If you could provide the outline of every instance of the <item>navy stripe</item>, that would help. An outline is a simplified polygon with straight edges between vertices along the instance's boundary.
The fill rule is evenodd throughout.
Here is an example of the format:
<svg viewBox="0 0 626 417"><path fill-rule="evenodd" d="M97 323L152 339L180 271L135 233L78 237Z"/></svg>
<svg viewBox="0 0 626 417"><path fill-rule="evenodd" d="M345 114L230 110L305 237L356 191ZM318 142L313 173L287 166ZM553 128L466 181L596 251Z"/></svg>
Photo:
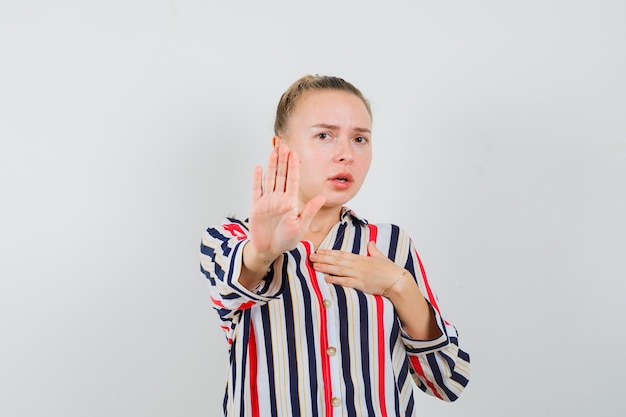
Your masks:
<svg viewBox="0 0 626 417"><path fill-rule="evenodd" d="M305 282L307 278L303 275L299 268L296 275L302 284L302 294L304 302L304 307L303 305L305 323L304 324L304 331L306 335L306 340L315 340L315 329L313 327L313 306L311 301L313 298L308 286ZM317 370L317 352L315 343L305 343L309 360L309 371L308 373L311 390L311 402L312 414L315 416L319 415L318 405L314 395L319 392ZM299 265L302 259L299 253L297 252L293 254L297 265ZM315 277L310 278L315 280Z"/></svg>
<svg viewBox="0 0 626 417"><path fill-rule="evenodd" d="M457 400L457 396L447 387L443 381L443 378L439 367L436 362L436 358L434 353L426 353L427 360L432 371L432 374L436 382L439 387L451 401Z"/></svg>
<svg viewBox="0 0 626 417"><path fill-rule="evenodd" d="M314 319L313 321L312 301L313 297L306 282L307 278L300 267L302 260L300 253L296 249L289 254L293 256L295 263L298 267L296 270L296 275L301 284L303 299L303 312L305 320L305 328L306 340L312 341L315 340L315 330L321 330L313 328ZM307 343L308 369L308 376L312 394L317 394L319 390L318 381L319 381L317 367L317 359L318 354L315 343ZM316 416L319 415L318 405L317 401L312 401L312 415ZM288 263L284 261L284 276L286 276L286 267ZM315 279L314 276L309 279Z"/></svg>
<svg viewBox="0 0 626 417"><path fill-rule="evenodd" d="M394 261L396 257L396 252L398 243L399 229L396 225L392 225L391 229L391 233L388 253L387 257L391 260Z"/></svg>
<svg viewBox="0 0 626 417"><path fill-rule="evenodd" d="M216 309L221 319L230 323L230 326L232 329L233 319L228 316L238 316L241 312L240 310L234 311L229 310L224 308L219 308L221 309ZM221 324L224 325L224 323Z"/></svg>
<svg viewBox="0 0 626 417"><path fill-rule="evenodd" d="M229 245L231 238L230 236L226 236L214 228L210 228L206 230L206 231L210 236L219 241L222 242L220 246L222 250L223 256L229 256L231 251Z"/></svg>
<svg viewBox="0 0 626 417"><path fill-rule="evenodd" d="M411 416L413 415L414 403L414 398L413 391L411 391L411 394L410 394L408 403L406 409L405 416Z"/></svg>
<svg viewBox="0 0 626 417"><path fill-rule="evenodd" d="M285 290L282 295L283 299L282 305L284 310L285 326L283 330L285 332L287 356L288 360L288 369L293 370L298 370L296 351L295 328L293 306L293 302L291 292L291 283L288 282ZM289 374L289 386L291 411L294 416L300 415L300 404L298 392L298 371L292 371L287 374Z"/></svg>
<svg viewBox="0 0 626 417"><path fill-rule="evenodd" d="M249 334L250 326L250 311L248 308L243 314L244 316L242 322L244 326L240 341L242 346L241 368L243 373L247 369L248 353ZM241 410L241 414L245 416L245 400L247 396L245 392L246 384L247 380L243 379L240 385L240 402L239 409ZM237 387L237 384L233 385Z"/></svg>
<svg viewBox="0 0 626 417"><path fill-rule="evenodd" d="M404 386L408 377L409 377L409 372L410 366L409 368L408 360L404 360L402 364L399 374L397 376L397 385L400 386Z"/></svg>
<svg viewBox="0 0 626 417"><path fill-rule="evenodd" d="M339 331L341 351L341 358L343 378L345 383L346 399L346 412L349 417L357 417L354 401L350 401L350 399L354 399L354 386L352 379L350 361L350 341L348 336L349 332L349 321L344 319L339 322ZM348 317L345 290L339 286L335 286L336 300L339 312L338 316L342 318Z"/></svg>
<svg viewBox="0 0 626 417"><path fill-rule="evenodd" d="M201 271L209 281L210 283L210 285L215 286L216 284L216 283L215 279L211 276L209 272L204 269L202 265L200 265L200 269Z"/></svg>
<svg viewBox="0 0 626 417"><path fill-rule="evenodd" d="M232 293L225 294L221 295L221 298L225 300L233 300L238 299L242 296L240 294L232 292Z"/></svg>
<svg viewBox="0 0 626 417"><path fill-rule="evenodd" d="M218 279L223 279L224 274L223 270L219 264L215 262L215 252L212 248L205 246L201 243L201 253L209 257L214 266L214 270L216 275ZM215 279L211 276L209 272L200 265L201 270L207 279L208 278L211 285L215 285L216 283Z"/></svg>
<svg viewBox="0 0 626 417"><path fill-rule="evenodd" d="M341 248L345 232L347 225L344 221L339 227L333 245L333 249L339 249Z"/></svg>
<svg viewBox="0 0 626 417"><path fill-rule="evenodd" d="M389 354L389 359L393 362L393 349L395 345L395 341L399 339L400 333L400 329L398 320L394 319L392 327L389 337L389 345L390 349ZM398 390L394 390L394 401L396 416L400 416L400 410L399 406L400 400ZM398 376L394 375L397 387Z"/></svg>
<svg viewBox="0 0 626 417"><path fill-rule="evenodd" d="M260 309L263 325L263 335L265 350L265 355L267 367L269 387L270 407L272 417L277 417L276 384L272 343L271 344L272 336L271 323L269 309L269 304L265 304Z"/></svg>
<svg viewBox="0 0 626 417"><path fill-rule="evenodd" d="M454 370L456 366L454 359L445 354L446 353L441 352L440 357L442 357L445 361L446 362L448 367L451 371L451 379L455 381L463 386L467 385L468 381L465 377Z"/></svg>
<svg viewBox="0 0 626 417"><path fill-rule="evenodd" d="M464 351L460 349L458 351L458 357L463 360L469 363L470 363L470 356ZM456 339L456 338L451 338L451 340L455 339L453 343L458 346L458 342Z"/></svg>
<svg viewBox="0 0 626 417"><path fill-rule="evenodd" d="M359 238L361 235L361 230L363 230L366 226L367 228L367 223L363 223L358 220L359 219L353 218L352 220L352 224L354 228L355 233L359 233ZM366 244L369 242L365 242Z"/></svg>
<svg viewBox="0 0 626 417"><path fill-rule="evenodd" d="M369 327L369 322L367 313L368 309L368 303L365 296L362 292L357 292L359 303L359 310L361 334L361 357L365 359L362 361L365 391L365 401L368 412L368 416L374 416L376 415L374 411L372 395L372 385L371 383L372 379L370 367L370 362L365 358L370 358L369 351L369 333L367 330Z"/></svg>
<svg viewBox="0 0 626 417"><path fill-rule="evenodd" d="M223 414L226 415L227 413L227 405L229 396L228 393L228 386L226 386L224 391L223 406Z"/></svg>
<svg viewBox="0 0 626 417"><path fill-rule="evenodd" d="M354 238L352 248L352 250L351 250L353 254L359 254L361 249L361 243L362 229L358 223L354 229Z"/></svg>
<svg viewBox="0 0 626 417"><path fill-rule="evenodd" d="M263 294L267 293L272 282L274 277L274 264L270 265L270 266L263 279L264 284L259 291L259 293Z"/></svg>
<svg viewBox="0 0 626 417"><path fill-rule="evenodd" d="M349 336L349 324L348 320L340 320L340 340L342 348L342 369L344 377L346 393L346 411L348 417L357 417L356 407L355 403L353 378L351 374L350 357L350 349L351 349ZM348 317L346 298L345 292L343 288L339 286L335 286L335 290L337 295L337 302L339 313L339 317ZM358 254L360 251L361 231L361 227L355 227L354 232L354 236L352 248L352 253ZM336 242L332 249L341 250L342 242ZM347 399L353 399L351 402Z"/></svg>
<svg viewBox="0 0 626 417"><path fill-rule="evenodd" d="M456 372L453 372L451 376L451 379L455 381L464 387L467 386L468 382L469 382L468 379Z"/></svg>
<svg viewBox="0 0 626 417"><path fill-rule="evenodd" d="M237 368L236 353L237 347L239 343L238 340L233 340L233 342L230 347L230 352L229 358L230 356L231 372L231 376L236 382L237 378Z"/></svg>

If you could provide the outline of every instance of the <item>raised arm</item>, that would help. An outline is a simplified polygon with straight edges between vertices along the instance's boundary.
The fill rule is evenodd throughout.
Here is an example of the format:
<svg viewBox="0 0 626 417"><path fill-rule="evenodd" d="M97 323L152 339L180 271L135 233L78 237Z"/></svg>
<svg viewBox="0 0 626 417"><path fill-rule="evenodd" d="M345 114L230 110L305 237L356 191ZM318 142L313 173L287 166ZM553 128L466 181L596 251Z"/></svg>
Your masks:
<svg viewBox="0 0 626 417"><path fill-rule="evenodd" d="M257 286L274 260L281 254L294 248L302 238L315 215L324 203L324 197L318 196L309 201L302 207L298 200L299 182L299 162L297 154L289 149L287 145L279 145L270 154L267 170L264 177L261 166L257 166L254 173L252 189L252 200L249 219L249 241L243 249L243 262L239 282L248 289L252 289Z"/></svg>

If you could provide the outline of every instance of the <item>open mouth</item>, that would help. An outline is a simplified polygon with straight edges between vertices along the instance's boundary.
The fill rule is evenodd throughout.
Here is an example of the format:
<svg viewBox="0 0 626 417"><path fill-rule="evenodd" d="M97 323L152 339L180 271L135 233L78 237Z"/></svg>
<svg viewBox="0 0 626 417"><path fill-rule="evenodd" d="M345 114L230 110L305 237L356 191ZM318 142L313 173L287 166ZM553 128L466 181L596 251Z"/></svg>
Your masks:
<svg viewBox="0 0 626 417"><path fill-rule="evenodd" d="M342 183L354 182L353 176L348 173L341 173L331 178L332 181L336 181Z"/></svg>

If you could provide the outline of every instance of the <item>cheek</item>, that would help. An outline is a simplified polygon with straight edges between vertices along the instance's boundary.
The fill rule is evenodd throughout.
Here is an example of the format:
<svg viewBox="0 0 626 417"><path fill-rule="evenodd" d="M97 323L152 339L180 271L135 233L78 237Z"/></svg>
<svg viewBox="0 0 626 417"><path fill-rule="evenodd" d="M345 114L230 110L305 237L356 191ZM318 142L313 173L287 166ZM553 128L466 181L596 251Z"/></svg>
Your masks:
<svg viewBox="0 0 626 417"><path fill-rule="evenodd" d="M366 173L368 171L371 164L371 155L364 155L364 156L359 162L359 168L360 168L362 172Z"/></svg>
<svg viewBox="0 0 626 417"><path fill-rule="evenodd" d="M301 176L307 172L314 171L319 171L322 165L322 161L324 160L318 152L313 152L309 150L298 152L300 163L300 172Z"/></svg>

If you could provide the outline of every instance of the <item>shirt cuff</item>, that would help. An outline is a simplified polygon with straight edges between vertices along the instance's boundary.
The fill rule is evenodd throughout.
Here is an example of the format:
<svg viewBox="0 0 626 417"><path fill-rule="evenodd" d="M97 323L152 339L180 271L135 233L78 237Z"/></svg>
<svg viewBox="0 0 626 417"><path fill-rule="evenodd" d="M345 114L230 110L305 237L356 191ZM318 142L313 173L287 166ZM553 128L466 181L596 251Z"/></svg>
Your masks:
<svg viewBox="0 0 626 417"><path fill-rule="evenodd" d="M225 282L231 291L235 292L239 296L254 302L259 302L264 303L276 298L282 289L280 279L277 279L274 273L275 270L280 270L278 263L282 264L283 258L279 257L270 267L260 283L256 286L254 290L250 290L240 283L239 279L243 265L243 249L250 239L244 239L237 243L234 248Z"/></svg>

